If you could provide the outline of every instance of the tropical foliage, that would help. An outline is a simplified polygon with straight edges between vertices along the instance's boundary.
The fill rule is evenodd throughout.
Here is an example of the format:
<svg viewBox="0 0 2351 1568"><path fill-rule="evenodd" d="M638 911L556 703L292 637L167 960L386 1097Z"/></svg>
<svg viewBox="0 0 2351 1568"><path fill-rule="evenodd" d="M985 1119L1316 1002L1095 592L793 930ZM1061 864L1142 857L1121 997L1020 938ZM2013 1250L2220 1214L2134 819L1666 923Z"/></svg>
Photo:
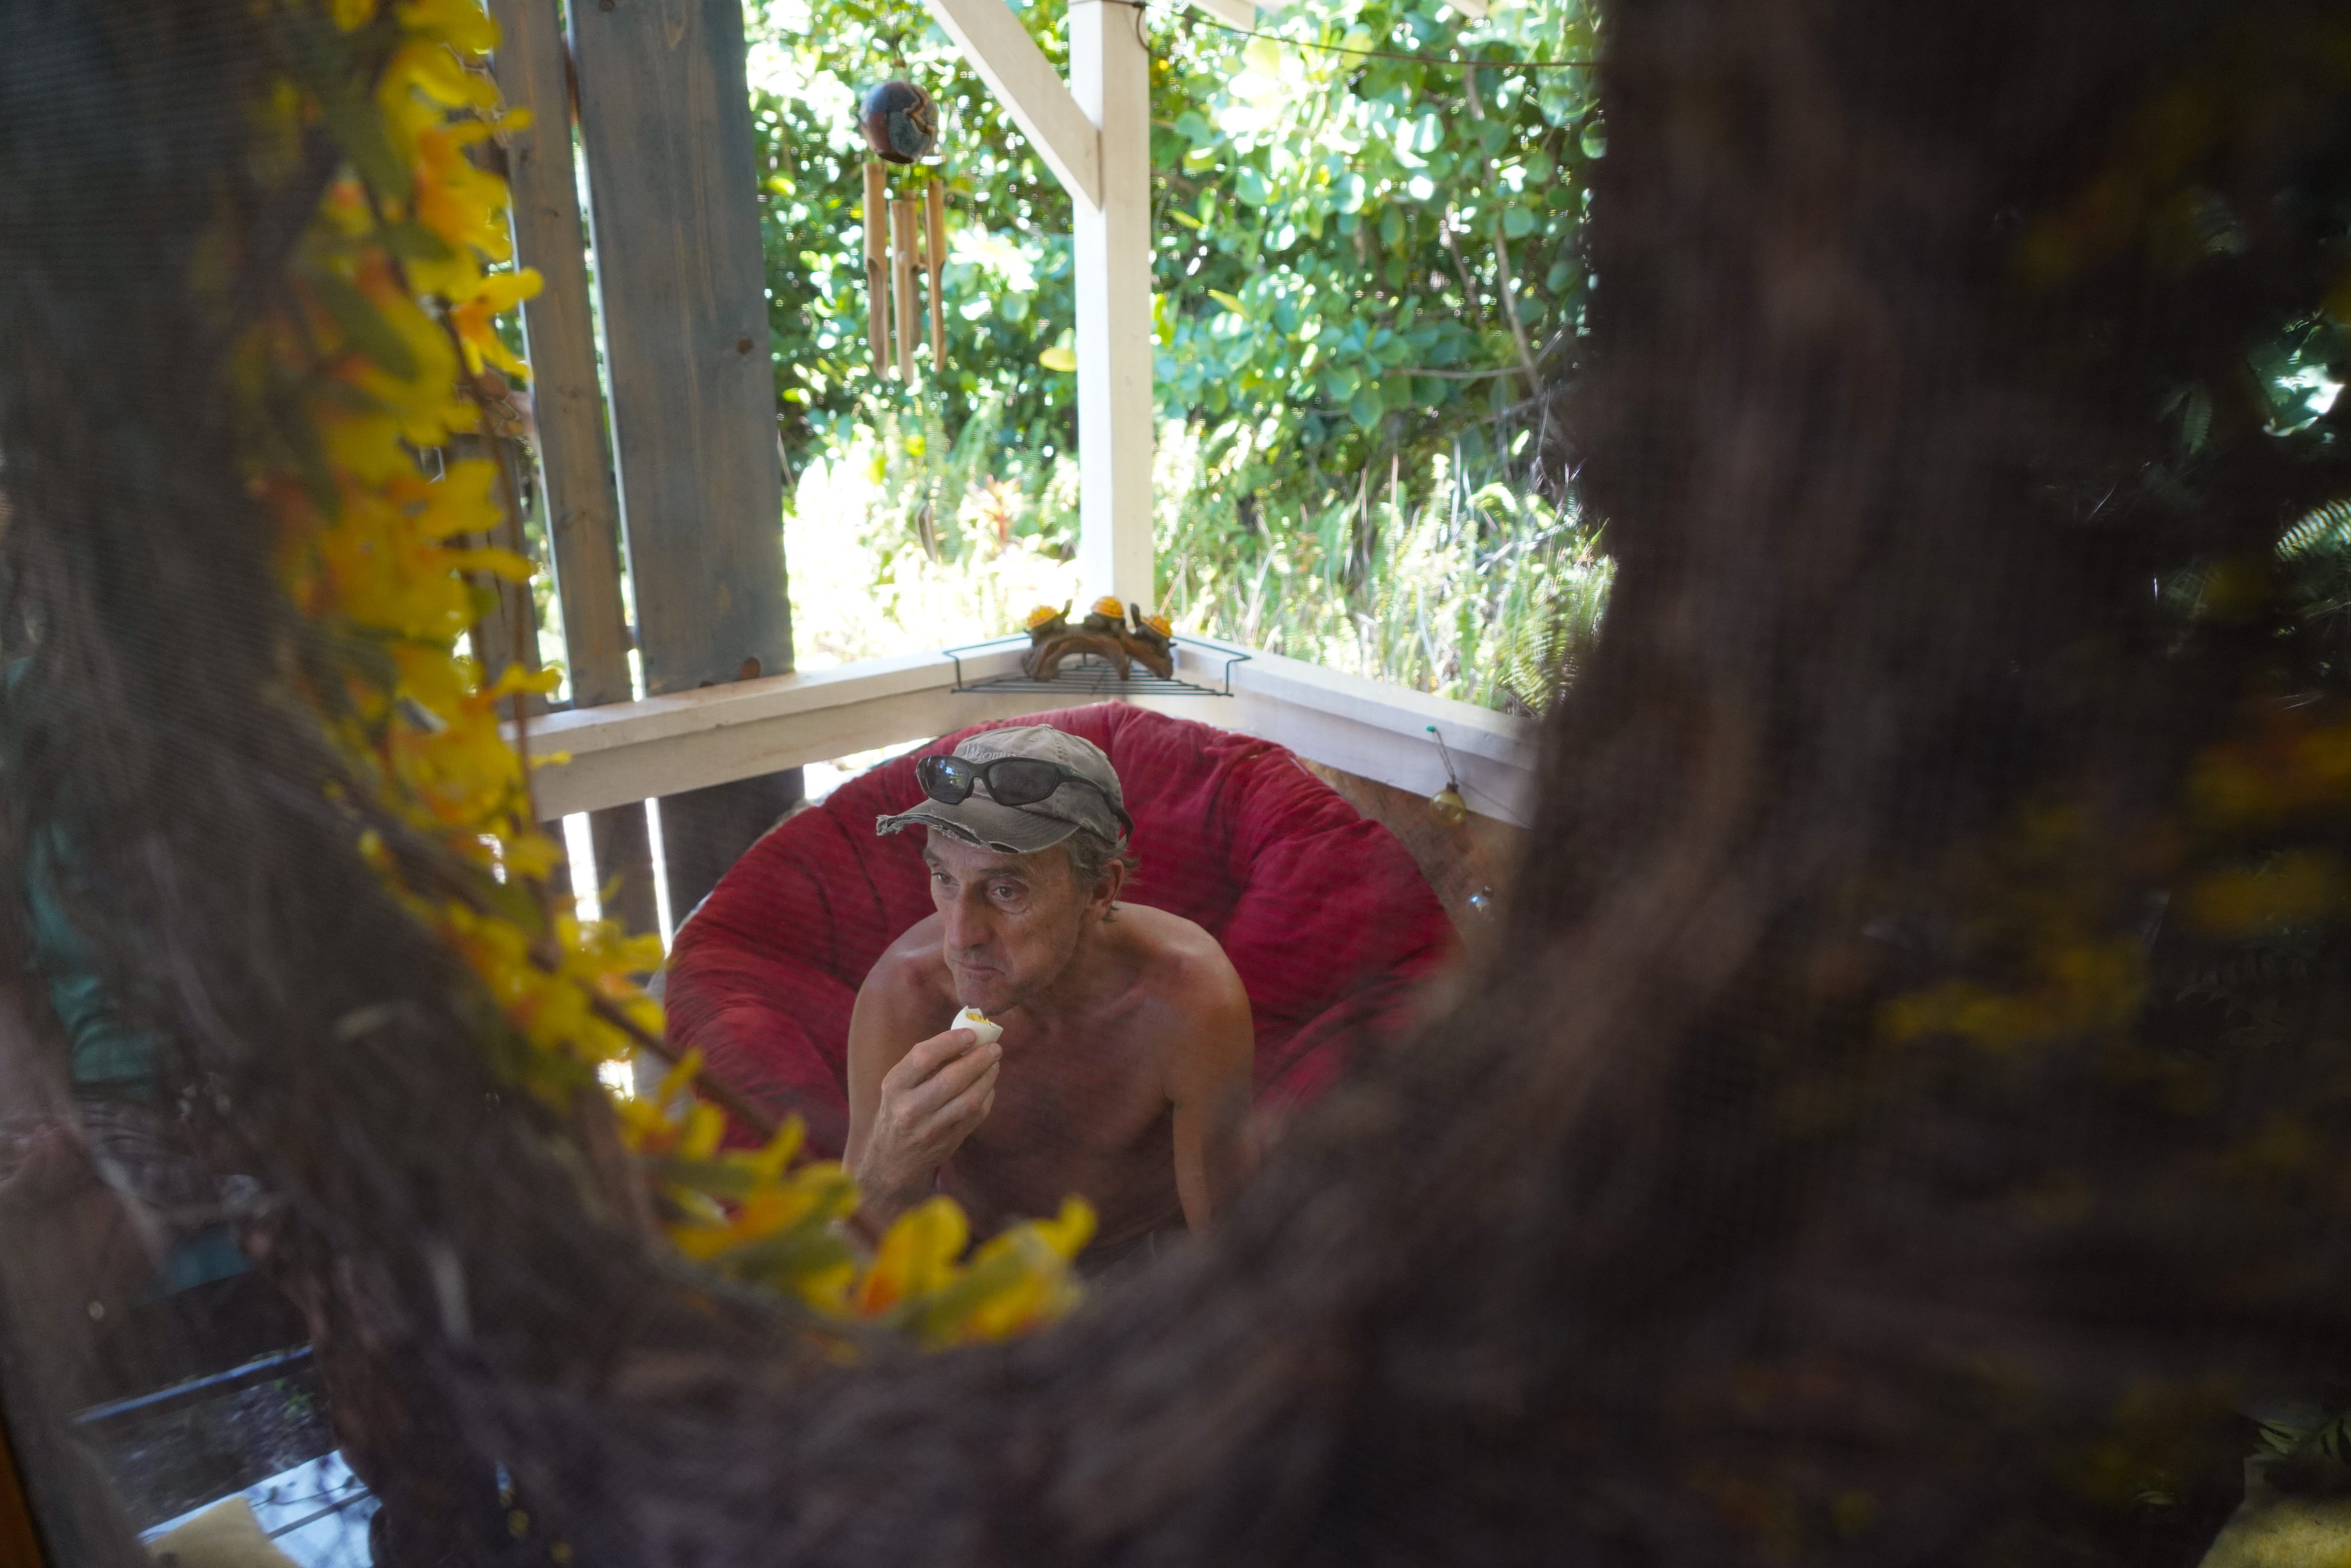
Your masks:
<svg viewBox="0 0 2351 1568"><path fill-rule="evenodd" d="M1271 17L1250 37L1187 10L1143 14L1152 51L1162 590L1181 622L1485 701L1541 700L1534 650L1557 642L1552 613L1588 631L1605 583L1590 538L1553 503L1562 476L1535 473L1543 413L1532 388L1571 364L1590 284L1577 249L1590 162L1605 152L1587 61L1597 41L1581 0L1541 0L1475 20L1434 0L1342 0ZM768 171L763 199L779 390L795 471L818 470L823 528L863 530L872 576L885 584L927 572L904 558L989 559L1007 544L1065 559L1074 540L1072 297L1067 198L918 5L855 0L776 0L766 12L752 73ZM949 207L946 373L902 385L870 370L854 93L890 75L916 80L941 104ZM1021 13L1049 58L1066 60L1058 5ZM817 595L801 595L803 632L821 641L831 620ZM986 513L998 538L945 525Z"/></svg>

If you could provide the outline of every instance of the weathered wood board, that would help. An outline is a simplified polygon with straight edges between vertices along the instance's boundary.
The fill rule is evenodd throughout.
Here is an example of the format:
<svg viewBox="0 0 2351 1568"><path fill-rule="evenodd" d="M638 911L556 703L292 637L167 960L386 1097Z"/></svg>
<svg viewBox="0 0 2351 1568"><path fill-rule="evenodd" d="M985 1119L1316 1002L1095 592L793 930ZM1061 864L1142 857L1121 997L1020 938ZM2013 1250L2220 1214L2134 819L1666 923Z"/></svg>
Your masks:
<svg viewBox="0 0 2351 1568"><path fill-rule="evenodd" d="M523 307L535 447L565 640L565 662L574 706L588 707L631 701L636 695L629 661L630 635L622 583L620 508L611 465L573 151L569 55L553 0L489 0L501 33L494 68L507 102L528 108L532 123L509 134L507 159L517 263L539 270L543 290ZM627 806L591 815L593 877L610 894L605 912L636 932L653 930L657 918L649 834L643 810Z"/></svg>
<svg viewBox="0 0 2351 1568"><path fill-rule="evenodd" d="M570 37L611 392L615 453L644 690L655 695L791 668L791 646L781 538L781 476L740 0L579 0L570 7ZM734 858L799 797L798 775L785 773L665 800L661 817L673 911L683 917Z"/></svg>

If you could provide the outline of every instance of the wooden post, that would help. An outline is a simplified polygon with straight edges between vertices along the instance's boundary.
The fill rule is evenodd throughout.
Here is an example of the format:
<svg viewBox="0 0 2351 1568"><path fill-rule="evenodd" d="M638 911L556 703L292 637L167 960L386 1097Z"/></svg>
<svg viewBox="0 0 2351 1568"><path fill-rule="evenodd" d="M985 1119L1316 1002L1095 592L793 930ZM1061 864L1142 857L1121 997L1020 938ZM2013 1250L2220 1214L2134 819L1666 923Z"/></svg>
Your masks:
<svg viewBox="0 0 2351 1568"><path fill-rule="evenodd" d="M529 108L533 122L511 135L507 162L517 263L539 270L544 287L523 308L535 449L565 642L565 660L573 707L590 707L633 700L629 631L622 587L620 511L609 457L573 152L569 59L552 0L491 0L491 13L501 32L494 70L507 103ZM656 929L657 911L646 813L642 807L627 805L590 814L592 875L605 894L604 914L637 934Z"/></svg>
<svg viewBox="0 0 2351 1568"><path fill-rule="evenodd" d="M645 693L654 695L790 670L792 656L781 535L781 469L776 440L777 408L756 196L758 175L739 0L601 0L569 7L611 399L614 443ZM737 855L799 798L797 769L664 800L660 818L672 912L682 921Z"/></svg>
<svg viewBox="0 0 2351 1568"><path fill-rule="evenodd" d="M1155 416L1151 295L1148 57L1133 0L1070 0L1071 78L1066 87L1003 0L925 0L926 5L1073 199L1078 373L1081 577L1088 598L1107 594L1150 608L1155 605L1151 485Z"/></svg>
<svg viewBox="0 0 2351 1568"><path fill-rule="evenodd" d="M945 329L941 285L945 258L945 190L943 175L936 171L925 188L926 229L925 256L927 277L927 296L934 384L940 384L945 370Z"/></svg>
<svg viewBox="0 0 2351 1568"><path fill-rule="evenodd" d="M875 377L879 380L889 373L889 302L890 282L886 173L880 162L870 161L863 165L864 202L863 205L864 256L869 304L869 335Z"/></svg>
<svg viewBox="0 0 2351 1568"><path fill-rule="evenodd" d="M892 275L896 367L901 382L912 382L914 341L917 330L913 278L915 230L914 202L906 199L893 199L889 204L892 225Z"/></svg>
<svg viewBox="0 0 2351 1568"><path fill-rule="evenodd" d="M1081 517L1080 564L1085 596L1109 595L1149 609L1155 608L1152 477L1154 423L1148 59L1134 7L1119 0L1071 0L1069 10L1071 94L1099 133L1101 202L1073 197Z"/></svg>

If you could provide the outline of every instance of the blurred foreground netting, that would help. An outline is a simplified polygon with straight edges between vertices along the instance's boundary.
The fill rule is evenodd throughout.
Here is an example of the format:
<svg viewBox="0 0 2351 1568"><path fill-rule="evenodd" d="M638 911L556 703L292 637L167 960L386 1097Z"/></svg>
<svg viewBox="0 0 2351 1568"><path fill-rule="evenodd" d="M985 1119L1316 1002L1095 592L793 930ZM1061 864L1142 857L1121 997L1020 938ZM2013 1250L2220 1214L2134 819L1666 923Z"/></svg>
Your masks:
<svg viewBox="0 0 2351 1568"><path fill-rule="evenodd" d="M245 1489L264 1533L295 1503L357 1514L377 1563L1737 1563L2174 1564L2340 1562L2351 1421L2351 17L2293 0L2053 0L1828 8L1753 0L1625 0L1605 16L1591 324L1545 425L1616 563L1604 630L1547 720L1543 800L1491 950L1416 1039L1363 1052L1216 1230L1032 1339L936 1353L823 1310L838 1231L776 1229L730 1274L681 1258L651 1212L711 1149L626 1143L590 1070L542 1040L513 998L559 998L544 948L503 941L531 871L455 852L361 788L344 721L439 759L448 732L501 768L492 723L443 728L365 704L426 640L338 622L287 589L287 518L342 505L402 538L417 465L376 420L379 381L311 376L302 321L391 376L364 299L282 314L298 239L335 261L322 211L428 270L369 117L386 71L465 101L464 49L398 56L413 29L477 26L464 0L286 7L24 0L0 17L0 473L7 490L4 798L0 1402L53 1564L141 1563L140 1530ZM287 437L289 406L365 427L327 451ZM286 326L262 371L234 351L260 320Z"/></svg>

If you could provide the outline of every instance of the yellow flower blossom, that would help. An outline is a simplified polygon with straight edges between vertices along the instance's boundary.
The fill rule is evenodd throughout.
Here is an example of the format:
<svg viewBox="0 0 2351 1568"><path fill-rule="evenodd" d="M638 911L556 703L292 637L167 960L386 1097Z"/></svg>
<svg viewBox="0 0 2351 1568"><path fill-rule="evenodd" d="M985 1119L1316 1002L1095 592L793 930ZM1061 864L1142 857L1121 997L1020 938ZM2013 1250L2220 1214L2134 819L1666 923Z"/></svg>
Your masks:
<svg viewBox="0 0 2351 1568"><path fill-rule="evenodd" d="M873 1315L910 1297L934 1294L953 1278L956 1260L962 1254L969 1237L968 1223L960 1208L946 1197L933 1197L901 1215L884 1235L872 1264L858 1290L857 1305L862 1312Z"/></svg>

